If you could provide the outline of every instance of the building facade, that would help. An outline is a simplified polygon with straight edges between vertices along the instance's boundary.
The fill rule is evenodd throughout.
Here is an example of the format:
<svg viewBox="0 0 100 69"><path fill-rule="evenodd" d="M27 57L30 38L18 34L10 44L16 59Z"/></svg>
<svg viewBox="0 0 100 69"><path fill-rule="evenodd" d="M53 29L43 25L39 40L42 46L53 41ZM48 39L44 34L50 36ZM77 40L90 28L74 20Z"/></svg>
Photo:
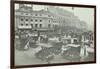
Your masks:
<svg viewBox="0 0 100 69"><path fill-rule="evenodd" d="M55 15L54 14L49 12L48 10L44 10L44 9L36 11L35 9L34 11L32 6L28 6L23 4L20 4L19 7L20 8L16 10L15 15L15 28L18 29L26 29L41 30L54 30L55 27L59 26L60 22L64 22L64 19L61 18L60 20L59 17Z"/></svg>
<svg viewBox="0 0 100 69"><path fill-rule="evenodd" d="M87 25L86 27L85 21L83 24L82 21L81 22L79 18L72 13L66 10L56 7L57 8L53 7L48 7L45 9L38 10L34 10L34 5L30 5L30 6L23 4L19 4L19 8L15 10L15 30L20 29L26 29L39 30L46 31L53 30L51 31L56 30L58 30L57 26L58 27L63 30L60 31L66 31L71 30L75 31L76 30L80 31L77 29L86 29Z"/></svg>

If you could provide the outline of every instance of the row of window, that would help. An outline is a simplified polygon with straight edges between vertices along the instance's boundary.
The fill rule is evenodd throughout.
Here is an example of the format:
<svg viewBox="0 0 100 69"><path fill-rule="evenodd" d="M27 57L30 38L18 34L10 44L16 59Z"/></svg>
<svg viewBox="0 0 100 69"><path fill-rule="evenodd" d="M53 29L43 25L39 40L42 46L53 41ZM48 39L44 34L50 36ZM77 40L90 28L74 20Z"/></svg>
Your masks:
<svg viewBox="0 0 100 69"><path fill-rule="evenodd" d="M43 22L43 20L39 20L35 19L35 22ZM25 19L25 21L29 21L29 19ZM24 19L21 19L21 21L24 21ZM30 20L33 21L33 19ZM51 21L49 20L48 20L49 22Z"/></svg>
<svg viewBox="0 0 100 69"><path fill-rule="evenodd" d="M25 13L26 16L27 15L31 15L38 16L42 16L42 14L35 14ZM51 15L48 15L48 17L51 17ZM20 13L23 14L24 14L24 13Z"/></svg>
<svg viewBox="0 0 100 69"><path fill-rule="evenodd" d="M42 22L42 20L39 20L35 19L35 22L40 21L38 22ZM29 21L29 19L25 19L25 21ZM21 21L24 21L24 19L21 19ZM30 20L33 21L33 19Z"/></svg>
<svg viewBox="0 0 100 69"><path fill-rule="evenodd" d="M43 20L39 20L35 19L34 21L36 22L43 22ZM64 21L53 21L53 22L57 23L57 22L61 23L59 22L66 22ZM29 19L25 19L25 21L29 21ZM24 19L21 19L21 21L24 21ZM49 20L48 20L49 24L51 21ZM31 20L32 22L33 20L32 18Z"/></svg>
<svg viewBox="0 0 100 69"><path fill-rule="evenodd" d="M26 14L24 15L28 15L33 16L31 15L38 16L42 16L42 14L35 14L25 13ZM58 18L56 19L62 19L62 17L57 17ZM50 16L51 18L51 16L52 15L47 15L49 18ZM21 13L23 16L24 13ZM56 18L56 17L54 16L52 16L53 17Z"/></svg>
<svg viewBox="0 0 100 69"><path fill-rule="evenodd" d="M35 24L36 29L38 27L42 28L43 25L41 24ZM19 24L22 26L26 25L27 26L30 24ZM48 24L49 29L51 26L51 24ZM33 26L33 24L30 25Z"/></svg>

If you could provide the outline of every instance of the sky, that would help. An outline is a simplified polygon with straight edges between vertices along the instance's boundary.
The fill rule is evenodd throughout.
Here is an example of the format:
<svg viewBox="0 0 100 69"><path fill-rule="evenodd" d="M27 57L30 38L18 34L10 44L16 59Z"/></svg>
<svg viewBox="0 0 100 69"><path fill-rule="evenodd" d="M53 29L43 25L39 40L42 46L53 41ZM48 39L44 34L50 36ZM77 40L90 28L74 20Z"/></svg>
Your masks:
<svg viewBox="0 0 100 69"><path fill-rule="evenodd" d="M54 6L57 7L63 8L63 9L71 12L74 13L75 16L78 16L79 19L86 22L88 26L87 26L89 30L93 30L94 28L93 29L94 25L94 8L88 8L78 7L74 7L74 10L72 10L72 7L69 7L65 6L67 7L61 6ZM46 9L46 8L51 6L48 5L38 5L34 4L36 5L33 4L33 10L37 10ZM15 9L18 9L19 7L19 5L17 4L15 4ZM29 6L30 6L30 5L29 4Z"/></svg>

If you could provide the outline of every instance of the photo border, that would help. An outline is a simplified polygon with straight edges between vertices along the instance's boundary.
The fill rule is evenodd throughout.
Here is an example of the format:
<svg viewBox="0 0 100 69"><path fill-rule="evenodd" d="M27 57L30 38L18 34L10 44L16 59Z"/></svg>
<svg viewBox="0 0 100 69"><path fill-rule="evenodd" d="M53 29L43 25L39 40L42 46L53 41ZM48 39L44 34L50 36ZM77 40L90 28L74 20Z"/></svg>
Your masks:
<svg viewBox="0 0 100 69"><path fill-rule="evenodd" d="M10 25L10 67L11 69L22 68L37 67L52 66L68 65L85 64L91 64L89 63L93 64L91 63L96 63L96 5L89 5L75 4L71 4L57 3L42 2L28 1L13 1L11 0L10 5L10 15L11 13L10 18L10 22L11 20ZM15 35L14 31L15 33L14 28L15 28L14 25L15 27L14 23L14 19L15 15L14 17L15 9L15 5L13 5L18 3L19 4L30 4L43 5L47 5L58 6L62 6L69 7L67 6L72 7L77 7L90 8L94 8L94 46L95 44L94 53L95 51L94 56L94 61L90 61L78 62L74 62L68 63L70 62L66 63L59 63L49 64L45 64L31 65L20 65L16 66L15 63L15 56L14 52L15 54L14 47L14 35Z"/></svg>

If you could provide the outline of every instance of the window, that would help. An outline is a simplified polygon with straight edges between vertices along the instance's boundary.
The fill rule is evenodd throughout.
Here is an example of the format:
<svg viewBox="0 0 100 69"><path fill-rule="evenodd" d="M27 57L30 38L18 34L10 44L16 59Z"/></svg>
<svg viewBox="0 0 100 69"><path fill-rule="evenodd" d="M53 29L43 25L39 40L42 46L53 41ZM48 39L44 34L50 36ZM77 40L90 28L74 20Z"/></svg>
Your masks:
<svg viewBox="0 0 100 69"><path fill-rule="evenodd" d="M21 16L22 15L25 13L21 12Z"/></svg>
<svg viewBox="0 0 100 69"><path fill-rule="evenodd" d="M33 21L33 19L30 20Z"/></svg>
<svg viewBox="0 0 100 69"><path fill-rule="evenodd" d="M33 24L30 25L33 26Z"/></svg>
<svg viewBox="0 0 100 69"><path fill-rule="evenodd" d="M23 26L23 24L20 25Z"/></svg>
<svg viewBox="0 0 100 69"><path fill-rule="evenodd" d="M48 17L51 17L49 14Z"/></svg>
<svg viewBox="0 0 100 69"><path fill-rule="evenodd" d="M25 25L28 26L28 24Z"/></svg>
<svg viewBox="0 0 100 69"><path fill-rule="evenodd" d="M50 24L50 19L49 22Z"/></svg>
<svg viewBox="0 0 100 69"><path fill-rule="evenodd" d="M36 29L38 26L38 24L35 24Z"/></svg>
<svg viewBox="0 0 100 69"><path fill-rule="evenodd" d="M37 16L37 14L34 15Z"/></svg>
<svg viewBox="0 0 100 69"><path fill-rule="evenodd" d="M23 21L23 19L20 20Z"/></svg>
<svg viewBox="0 0 100 69"><path fill-rule="evenodd" d="M49 29L51 26L49 23L48 25Z"/></svg>
<svg viewBox="0 0 100 69"><path fill-rule="evenodd" d="M31 24L32 29L33 28L33 24Z"/></svg>
<svg viewBox="0 0 100 69"><path fill-rule="evenodd" d="M34 21L37 22L37 20Z"/></svg>
<svg viewBox="0 0 100 69"><path fill-rule="evenodd" d="M52 21L55 22L56 24L56 21Z"/></svg>
<svg viewBox="0 0 100 69"><path fill-rule="evenodd" d="M25 14L28 15L28 13Z"/></svg>
<svg viewBox="0 0 100 69"><path fill-rule="evenodd" d="M28 19L25 20L28 21Z"/></svg>
<svg viewBox="0 0 100 69"><path fill-rule="evenodd" d="M42 22L42 20L39 21Z"/></svg>
<svg viewBox="0 0 100 69"><path fill-rule="evenodd" d="M40 24L40 28L42 28L42 24Z"/></svg>
<svg viewBox="0 0 100 69"><path fill-rule="evenodd" d="M54 27L55 27L54 23L53 26Z"/></svg>
<svg viewBox="0 0 100 69"><path fill-rule="evenodd" d="M71 41L70 38L69 40L68 38L67 41L70 45Z"/></svg>

